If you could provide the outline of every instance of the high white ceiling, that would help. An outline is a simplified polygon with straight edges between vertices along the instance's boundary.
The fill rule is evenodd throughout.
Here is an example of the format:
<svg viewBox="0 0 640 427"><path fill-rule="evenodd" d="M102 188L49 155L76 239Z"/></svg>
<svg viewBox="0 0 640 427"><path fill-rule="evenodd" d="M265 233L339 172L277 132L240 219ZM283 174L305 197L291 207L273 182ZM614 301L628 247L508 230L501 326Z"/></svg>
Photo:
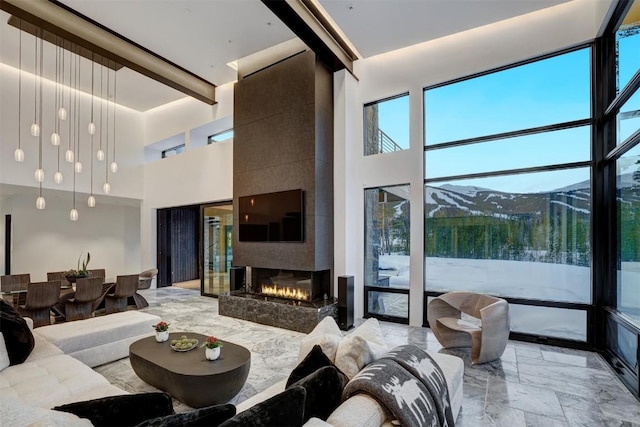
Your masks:
<svg viewBox="0 0 640 427"><path fill-rule="evenodd" d="M236 80L237 73L226 64L296 38L293 34L260 0L61 0L64 4L174 63L219 86ZM563 3L569 0L319 0L321 4L362 55L367 57L441 37ZM186 95L127 69L121 69L118 73L118 102L141 112L180 98ZM1 11L2 26L0 30L0 62L17 67L18 30L5 24L9 16Z"/></svg>
<svg viewBox="0 0 640 427"><path fill-rule="evenodd" d="M318 0L331 17L364 57L368 57L431 40L500 21L566 2L569 0Z"/></svg>

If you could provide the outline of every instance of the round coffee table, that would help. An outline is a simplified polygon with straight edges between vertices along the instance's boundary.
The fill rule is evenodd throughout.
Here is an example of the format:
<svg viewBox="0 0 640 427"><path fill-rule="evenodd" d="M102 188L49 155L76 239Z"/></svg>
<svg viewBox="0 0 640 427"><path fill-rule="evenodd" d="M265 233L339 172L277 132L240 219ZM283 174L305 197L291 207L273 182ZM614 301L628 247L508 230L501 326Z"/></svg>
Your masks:
<svg viewBox="0 0 640 427"><path fill-rule="evenodd" d="M212 361L206 360L204 348L198 347L207 339L205 335L187 332L170 333L169 341L158 343L153 336L136 341L130 345L129 352L131 365L135 373L145 382L161 390L165 391L178 400L191 407L198 408L227 402L239 392L245 383L250 369L251 357L249 350L239 345L224 341L219 359ZM170 340L178 339L183 335L200 340L197 348L186 352L174 351L170 346Z"/></svg>

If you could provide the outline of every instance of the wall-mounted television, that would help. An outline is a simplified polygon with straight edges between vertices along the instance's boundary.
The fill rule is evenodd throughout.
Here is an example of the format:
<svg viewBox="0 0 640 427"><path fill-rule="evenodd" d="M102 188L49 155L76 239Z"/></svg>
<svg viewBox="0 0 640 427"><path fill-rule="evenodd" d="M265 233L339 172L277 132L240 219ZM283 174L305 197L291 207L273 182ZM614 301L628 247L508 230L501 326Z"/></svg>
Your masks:
<svg viewBox="0 0 640 427"><path fill-rule="evenodd" d="M239 241L244 242L304 242L304 193L301 189L270 193L239 197L239 228Z"/></svg>

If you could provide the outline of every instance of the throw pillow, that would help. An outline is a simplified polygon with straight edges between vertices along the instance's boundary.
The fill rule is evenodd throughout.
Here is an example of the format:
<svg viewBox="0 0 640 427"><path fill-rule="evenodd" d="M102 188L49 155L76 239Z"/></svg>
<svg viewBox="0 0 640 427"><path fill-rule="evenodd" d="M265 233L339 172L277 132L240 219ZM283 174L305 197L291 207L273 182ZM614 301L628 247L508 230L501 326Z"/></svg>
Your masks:
<svg viewBox="0 0 640 427"><path fill-rule="evenodd" d="M174 414L162 417L158 417L145 421L136 427L216 427L236 414L236 409L234 405L230 404L221 404L193 410L188 412Z"/></svg>
<svg viewBox="0 0 640 427"><path fill-rule="evenodd" d="M368 364L385 354L388 350L377 319L370 318L351 332L344 338L339 343L334 362L337 367L351 379L363 368Z"/></svg>
<svg viewBox="0 0 640 427"><path fill-rule="evenodd" d="M306 396L304 406L304 422L313 417L319 418L325 420L340 404L343 390L348 382L347 376L333 366L326 366L321 368L309 375L294 383L292 387L300 386L305 388L306 392Z"/></svg>
<svg viewBox="0 0 640 427"><path fill-rule="evenodd" d="M301 342L298 357L298 362L301 362L309 352L310 352L314 345L320 345L323 351L332 362L335 358L338 345L342 337L342 333L333 317L327 316L321 320L311 332L301 340Z"/></svg>
<svg viewBox="0 0 640 427"><path fill-rule="evenodd" d="M303 422L306 391L304 387L298 386L294 386L277 395L253 406L245 411L239 413L232 418L219 425L219 427L243 427L250 426L254 427L267 426L301 426Z"/></svg>
<svg viewBox="0 0 640 427"><path fill-rule="evenodd" d="M23 363L28 357L32 351L35 345L35 341L32 333L27 323L15 310L11 305L0 299L0 331L4 338L10 365L15 365Z"/></svg>
<svg viewBox="0 0 640 427"><path fill-rule="evenodd" d="M285 388L287 388L292 384L322 368L328 366L335 366L323 351L321 345L314 345L311 351L307 355L292 371L287 381Z"/></svg>
<svg viewBox="0 0 640 427"><path fill-rule="evenodd" d="M62 405L52 409L71 413L83 418L89 419L95 427L105 426L135 426L144 421L156 417L174 414L172 399L169 394L162 392L153 392L136 394L112 396Z"/></svg>

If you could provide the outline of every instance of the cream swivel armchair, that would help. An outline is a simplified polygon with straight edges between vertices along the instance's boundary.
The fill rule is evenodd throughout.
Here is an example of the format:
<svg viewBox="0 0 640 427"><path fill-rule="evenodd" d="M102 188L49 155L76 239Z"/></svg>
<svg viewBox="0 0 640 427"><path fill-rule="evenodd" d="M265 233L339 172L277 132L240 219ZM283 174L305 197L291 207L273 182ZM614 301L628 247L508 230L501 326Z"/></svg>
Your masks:
<svg viewBox="0 0 640 427"><path fill-rule="evenodd" d="M433 299L428 305L427 316L430 327L438 340L444 348L471 347L471 359L473 364L479 364L489 362L500 358L504 351L509 337L510 325L509 305L505 300L487 295L458 291L444 294ZM475 322L462 319L462 313L477 318L480 322Z"/></svg>

